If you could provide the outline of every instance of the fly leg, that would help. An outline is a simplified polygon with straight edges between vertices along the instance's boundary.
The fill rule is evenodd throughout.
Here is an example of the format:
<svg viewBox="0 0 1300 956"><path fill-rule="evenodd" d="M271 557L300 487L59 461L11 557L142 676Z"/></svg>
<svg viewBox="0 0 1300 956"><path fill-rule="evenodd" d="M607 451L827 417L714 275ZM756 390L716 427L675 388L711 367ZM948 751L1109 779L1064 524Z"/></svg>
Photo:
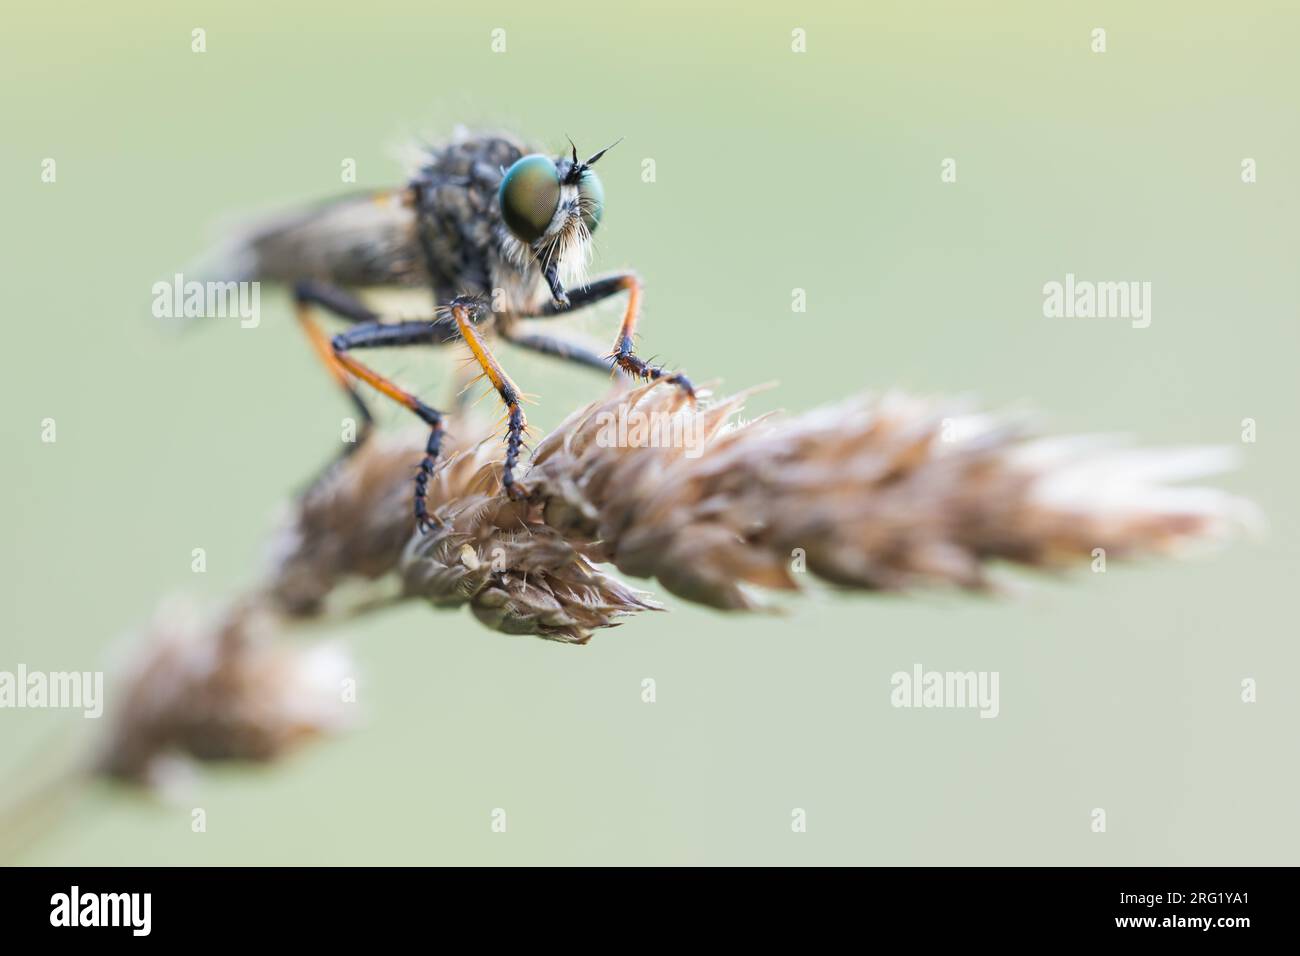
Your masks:
<svg viewBox="0 0 1300 956"><path fill-rule="evenodd" d="M629 294L623 320L612 351L605 358L605 366L618 369L635 378L648 381L662 379L679 387L693 400L695 391L688 378L680 373L671 373L662 367L648 363L634 353L634 339L639 318L642 287L640 280L633 271L612 274L593 281L585 287L554 296L555 301L545 305L534 314L520 314L520 319L537 319L555 317L589 306L624 291ZM574 359L582 364L592 364L578 350L568 349L570 354L560 356ZM562 353L544 347L536 350L555 355Z"/></svg>
<svg viewBox="0 0 1300 956"><path fill-rule="evenodd" d="M520 402L520 392L488 348L476 327L476 322L489 313L487 306L480 298L461 296L452 300L450 307L452 319L483 373L496 391L506 410L507 431L506 436L506 450L501 485L508 496L516 499L524 496L524 490L516 483L515 472L527 424Z"/></svg>
<svg viewBox="0 0 1300 956"><path fill-rule="evenodd" d="M608 356L560 338L541 334L521 333L508 326L502 326L498 330L502 338L512 344L536 353L550 356L608 373L612 369L612 363Z"/></svg>
<svg viewBox="0 0 1300 956"><path fill-rule="evenodd" d="M374 423L373 415L342 366L335 357L328 337L316 320L314 310L318 307L335 316L351 323L378 322L378 316L350 294L334 286L313 280L302 280L294 285L295 310L298 323L318 357L336 383L346 394L359 415L360 425L355 442L348 444L339 455L339 460L346 458L365 442L373 430Z"/></svg>
<svg viewBox="0 0 1300 956"><path fill-rule="evenodd" d="M441 344L447 341L445 328L432 321L411 321L392 323L368 321L337 335L330 342L332 359L347 373L365 382L387 397L407 408L431 429L415 480L414 513L418 529L426 532L434 523L427 510L428 484L438 457L444 432L443 414L422 401L416 396L370 368L349 354L352 349Z"/></svg>

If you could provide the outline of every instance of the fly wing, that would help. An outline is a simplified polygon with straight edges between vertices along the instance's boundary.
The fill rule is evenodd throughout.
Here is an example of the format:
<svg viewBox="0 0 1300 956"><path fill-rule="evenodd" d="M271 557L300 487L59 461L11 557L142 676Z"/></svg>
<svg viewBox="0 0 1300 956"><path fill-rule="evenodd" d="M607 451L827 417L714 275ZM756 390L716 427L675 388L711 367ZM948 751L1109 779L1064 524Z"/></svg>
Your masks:
<svg viewBox="0 0 1300 956"><path fill-rule="evenodd" d="M355 194L308 207L276 214L232 231L229 238L196 268L202 279L220 281L293 281L310 277L352 287L413 285L422 281L423 268L418 252L415 212L405 203L403 190Z"/></svg>

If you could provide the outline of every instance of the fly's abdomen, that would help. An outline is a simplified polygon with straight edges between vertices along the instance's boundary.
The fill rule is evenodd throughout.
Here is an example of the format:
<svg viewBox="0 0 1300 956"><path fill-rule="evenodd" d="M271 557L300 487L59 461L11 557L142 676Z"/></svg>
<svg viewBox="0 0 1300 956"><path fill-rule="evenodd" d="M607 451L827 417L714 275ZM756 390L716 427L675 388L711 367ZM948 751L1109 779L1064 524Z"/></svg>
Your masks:
<svg viewBox="0 0 1300 956"><path fill-rule="evenodd" d="M309 277L351 287L416 285L426 281L416 233L416 217L400 190L350 196L270 218L237 233L201 267L205 279L247 281L256 280L290 282Z"/></svg>

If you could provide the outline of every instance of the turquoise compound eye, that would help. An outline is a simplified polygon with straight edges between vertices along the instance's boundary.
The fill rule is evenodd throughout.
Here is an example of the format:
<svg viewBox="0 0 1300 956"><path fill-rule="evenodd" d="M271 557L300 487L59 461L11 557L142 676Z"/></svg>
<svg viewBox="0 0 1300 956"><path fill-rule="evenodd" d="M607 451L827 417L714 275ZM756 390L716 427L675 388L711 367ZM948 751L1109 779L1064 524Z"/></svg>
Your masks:
<svg viewBox="0 0 1300 956"><path fill-rule="evenodd" d="M603 214L604 196L603 185L595 172L588 168L582 172L578 187L583 219L589 232L594 232L601 220Z"/></svg>
<svg viewBox="0 0 1300 956"><path fill-rule="evenodd" d="M499 200L503 218L507 226L516 237L528 244L542 237L552 220L560 201L560 184L558 172L551 158L538 154L532 154L519 159L507 171L499 189Z"/></svg>

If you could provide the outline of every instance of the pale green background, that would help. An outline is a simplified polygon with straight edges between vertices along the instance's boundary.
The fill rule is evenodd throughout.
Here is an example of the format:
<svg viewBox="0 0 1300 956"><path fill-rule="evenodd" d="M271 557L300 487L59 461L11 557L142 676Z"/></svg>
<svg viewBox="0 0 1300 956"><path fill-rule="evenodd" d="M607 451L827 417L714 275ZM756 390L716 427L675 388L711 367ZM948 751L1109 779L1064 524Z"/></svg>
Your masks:
<svg viewBox="0 0 1300 956"><path fill-rule="evenodd" d="M341 159L354 157L366 186L400 178L393 151L407 136L464 122L507 126L554 146L571 134L585 150L627 136L599 167L609 196L599 266L635 266L647 280L643 349L735 387L781 379L755 407L805 409L866 387L973 393L993 407L1028 400L1059 430L1130 431L1153 443L1238 443L1241 419L1257 418L1259 439L1224 485L1256 499L1269 518L1269 536L1187 564L1153 564L1035 584L1021 600L805 598L784 619L728 617L672 602L671 616L641 618L578 649L489 633L463 615L412 606L346 630L362 666L363 728L262 773L226 769L205 777L192 801L170 809L101 788L79 801L69 821L20 859L40 863L1297 863L1296 448L1299 17L1293 4L969 3L658 5L372 3L53 4L6 10L1 37L4 343L0 668L92 668L170 592L216 600L251 580L274 509L330 453L345 406L297 336L282 294L266 295L258 331L227 323L179 338L149 318L149 287L197 254L219 217L338 191ZM1000 670L1002 716L892 710L888 675L919 661L928 668ZM1040 287L1065 275L1153 282L1154 324L1044 319ZM516 379L543 400L533 416L543 427L603 388L599 378L508 355ZM86 725L52 712L0 712L0 769L25 765L49 736ZM383 357L385 368L438 395L448 358ZM617 324L614 306L578 324L605 338ZM208 810L208 833L190 833L190 805ZM508 809L509 833L489 833L491 808ZM1241 678L1259 680L1258 704L1238 701ZM1088 812L1107 809L1109 833L1090 834ZM190 550L207 548L207 576L190 573ZM1108 29L1109 52L1089 52L1092 27ZM491 28L508 30L508 53L489 53ZM940 184L939 163L957 158L959 183ZM207 28L208 53L190 53L192 27ZM790 832L791 807L808 810L808 833ZM791 28L807 29L808 53L790 53ZM808 314L790 313L792 288L807 289ZM57 159L58 183L40 183L42 158ZM1258 160L1258 184L1238 179L1245 156ZM658 680L658 704L639 701L645 676ZM44 417L57 419L57 445L39 442ZM640 182L642 158L657 160L658 182Z"/></svg>

